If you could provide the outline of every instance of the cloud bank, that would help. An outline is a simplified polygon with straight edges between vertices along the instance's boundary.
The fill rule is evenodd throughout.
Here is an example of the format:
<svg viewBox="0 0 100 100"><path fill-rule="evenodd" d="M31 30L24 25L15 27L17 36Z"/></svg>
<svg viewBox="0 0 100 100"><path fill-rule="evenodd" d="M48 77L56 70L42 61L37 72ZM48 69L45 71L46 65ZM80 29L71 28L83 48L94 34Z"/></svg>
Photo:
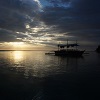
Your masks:
<svg viewBox="0 0 100 100"><path fill-rule="evenodd" d="M99 13L100 5L100 1L98 0L73 0L0 0L0 36L3 38L0 38L1 43L2 42L7 41L5 42L12 41L28 41L28 42L53 45L54 44L58 42L56 41L65 41L68 39L72 41L78 39L76 40L82 41L82 42L85 46L86 44L91 45L95 45L99 43L100 43L100 11Z"/></svg>
<svg viewBox="0 0 100 100"><path fill-rule="evenodd" d="M41 8L39 4L36 0L32 1L34 0L0 0L0 32L1 30L0 35L2 35L4 39L2 39L6 41L8 40L5 36L6 33L9 39L10 40L12 41L13 40L12 36L13 37L14 34L16 38L18 34L15 33L17 32L21 32L26 33L24 32L28 31L26 27L26 25L30 25L29 24L33 27L37 25L38 24L38 20L37 17L39 12ZM3 40L1 39L0 39L1 42ZM2 33L3 30L3 35ZM12 34L13 32L13 35Z"/></svg>

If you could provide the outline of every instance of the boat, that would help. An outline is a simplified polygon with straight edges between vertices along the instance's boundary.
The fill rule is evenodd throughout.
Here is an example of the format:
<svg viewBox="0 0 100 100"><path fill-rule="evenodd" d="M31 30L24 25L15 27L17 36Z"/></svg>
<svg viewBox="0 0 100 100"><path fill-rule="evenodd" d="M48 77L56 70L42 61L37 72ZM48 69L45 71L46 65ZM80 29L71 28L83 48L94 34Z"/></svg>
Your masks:
<svg viewBox="0 0 100 100"><path fill-rule="evenodd" d="M50 52L45 53L45 55L54 55L55 54L54 51L50 51Z"/></svg>
<svg viewBox="0 0 100 100"><path fill-rule="evenodd" d="M58 50L54 51L56 57L57 56L71 56L78 57L82 56L85 51L86 50L79 50L78 51L77 46L79 46L77 43L77 42L73 44L68 44L68 41L66 45L60 44L58 44ZM77 47L74 49L70 49L70 47ZM66 46L66 50L65 48Z"/></svg>
<svg viewBox="0 0 100 100"><path fill-rule="evenodd" d="M96 50L97 53L100 53L100 45L99 45Z"/></svg>

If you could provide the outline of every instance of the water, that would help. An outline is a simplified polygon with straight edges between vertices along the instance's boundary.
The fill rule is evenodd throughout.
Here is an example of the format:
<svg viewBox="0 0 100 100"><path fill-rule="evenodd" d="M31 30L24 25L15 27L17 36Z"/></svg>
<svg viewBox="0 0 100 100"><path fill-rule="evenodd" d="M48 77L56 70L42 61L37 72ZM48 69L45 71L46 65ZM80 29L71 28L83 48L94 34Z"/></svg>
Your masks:
<svg viewBox="0 0 100 100"><path fill-rule="evenodd" d="M5 99L12 100L88 100L93 99L95 100L100 98L99 96L100 92L100 55L95 52L91 52L88 54L82 55L84 56L79 58L67 57L59 57L52 55L45 55L45 51L0 51L0 100L7 100Z"/></svg>

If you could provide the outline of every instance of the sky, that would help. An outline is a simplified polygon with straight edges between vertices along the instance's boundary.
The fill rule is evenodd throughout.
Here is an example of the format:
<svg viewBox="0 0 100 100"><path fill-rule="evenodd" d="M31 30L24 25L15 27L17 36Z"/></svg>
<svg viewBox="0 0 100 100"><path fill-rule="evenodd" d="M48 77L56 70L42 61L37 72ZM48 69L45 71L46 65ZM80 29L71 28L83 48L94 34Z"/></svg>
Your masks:
<svg viewBox="0 0 100 100"><path fill-rule="evenodd" d="M54 47L59 43L65 43L68 39L69 43L73 43L77 40L80 45L84 47L84 49L96 48L96 46L100 44L100 0L0 0L0 49L24 49L32 50L37 49L37 50L44 49L49 49Z"/></svg>

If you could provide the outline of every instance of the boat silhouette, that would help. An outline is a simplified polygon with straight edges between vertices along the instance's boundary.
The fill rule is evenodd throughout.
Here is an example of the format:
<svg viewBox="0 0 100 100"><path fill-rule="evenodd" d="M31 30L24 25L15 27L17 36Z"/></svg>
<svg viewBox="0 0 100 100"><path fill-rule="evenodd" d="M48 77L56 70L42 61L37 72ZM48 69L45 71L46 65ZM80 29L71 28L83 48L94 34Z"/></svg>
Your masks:
<svg viewBox="0 0 100 100"><path fill-rule="evenodd" d="M79 50L78 51L77 46L79 46L76 42L75 44L71 44L63 45L59 44L58 46L58 50L54 51L56 56L73 56L77 57L82 56L82 54L86 51L84 50ZM68 49L71 47L76 47L76 49ZM66 46L66 50L65 48Z"/></svg>
<svg viewBox="0 0 100 100"><path fill-rule="evenodd" d="M100 53L100 45L99 45L96 50L97 53Z"/></svg>
<svg viewBox="0 0 100 100"><path fill-rule="evenodd" d="M67 44L58 44L57 47L58 45L58 50L55 50L54 53L49 53L51 52L45 54L54 54L56 56L69 56L78 57L82 56L85 51L86 50L79 50L78 51L77 46L80 46L77 44L77 40L76 43L72 44L68 44L68 42L67 40ZM77 47L72 49L70 47Z"/></svg>

